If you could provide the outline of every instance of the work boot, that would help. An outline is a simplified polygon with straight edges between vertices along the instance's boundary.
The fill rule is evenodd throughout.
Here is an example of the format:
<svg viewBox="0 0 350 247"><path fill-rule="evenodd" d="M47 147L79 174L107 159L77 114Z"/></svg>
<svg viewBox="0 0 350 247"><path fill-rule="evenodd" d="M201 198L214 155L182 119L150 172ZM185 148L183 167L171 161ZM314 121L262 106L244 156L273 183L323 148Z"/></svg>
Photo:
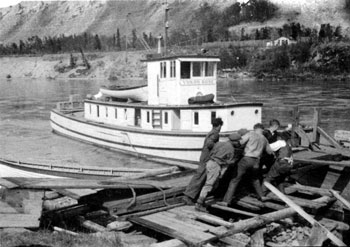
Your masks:
<svg viewBox="0 0 350 247"><path fill-rule="evenodd" d="M183 202L187 205L194 205L195 204L193 200L191 200L193 199L185 195L182 199Z"/></svg>
<svg viewBox="0 0 350 247"><path fill-rule="evenodd" d="M208 213L208 211L204 205L197 202L195 205L195 209L196 211Z"/></svg>
<svg viewBox="0 0 350 247"><path fill-rule="evenodd" d="M216 202L216 204L220 206L228 207L230 205L228 203L223 201Z"/></svg>

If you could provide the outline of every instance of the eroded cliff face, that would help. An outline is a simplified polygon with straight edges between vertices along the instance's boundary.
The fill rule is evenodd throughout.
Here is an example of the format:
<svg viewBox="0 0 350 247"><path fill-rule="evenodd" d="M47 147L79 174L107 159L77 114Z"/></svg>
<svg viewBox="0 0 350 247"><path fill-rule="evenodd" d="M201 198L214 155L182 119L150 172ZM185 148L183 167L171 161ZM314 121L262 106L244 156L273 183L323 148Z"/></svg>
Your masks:
<svg viewBox="0 0 350 247"><path fill-rule="evenodd" d="M112 36L119 29L122 35L130 35L132 29L136 28L139 33L152 33L154 36L164 32L164 13L165 6L162 0L111 0L99 1L24 1L14 6L0 9L0 42L6 43L13 42L18 42L32 36L37 35L42 38L49 36L80 34L84 32L89 32L95 34ZM305 26L318 27L323 23L329 23L336 26L343 25L343 32L348 32L350 24L348 20L349 16L344 9L346 0L292 0L269 0L280 8L278 14L274 19L258 25L282 25L287 22L299 22ZM195 17L195 11L206 2L214 4L219 8L224 8L233 4L237 0L167 0L170 9L169 14L169 31L180 29L184 30L196 28L199 24ZM131 20L133 24L127 21L128 12ZM250 25L248 22L241 25Z"/></svg>

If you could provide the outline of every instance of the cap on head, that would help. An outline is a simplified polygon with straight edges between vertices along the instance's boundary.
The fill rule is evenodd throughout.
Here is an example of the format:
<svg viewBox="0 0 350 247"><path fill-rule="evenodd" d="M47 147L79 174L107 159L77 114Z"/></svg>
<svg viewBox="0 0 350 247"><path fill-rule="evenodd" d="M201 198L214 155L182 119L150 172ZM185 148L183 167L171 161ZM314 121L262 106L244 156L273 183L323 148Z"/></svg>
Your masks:
<svg viewBox="0 0 350 247"><path fill-rule="evenodd" d="M264 125L260 123L256 123L258 124L255 124L253 128L255 129L253 130L260 129L264 130Z"/></svg>
<svg viewBox="0 0 350 247"><path fill-rule="evenodd" d="M215 118L212 122L213 127L216 127L224 125L223 124L223 122L221 118Z"/></svg>
<svg viewBox="0 0 350 247"><path fill-rule="evenodd" d="M228 139L231 141L239 141L241 139L241 135L237 133L233 133L229 135Z"/></svg>
<svg viewBox="0 0 350 247"><path fill-rule="evenodd" d="M242 128L238 130L237 133L242 136L248 133L249 132L246 128Z"/></svg>

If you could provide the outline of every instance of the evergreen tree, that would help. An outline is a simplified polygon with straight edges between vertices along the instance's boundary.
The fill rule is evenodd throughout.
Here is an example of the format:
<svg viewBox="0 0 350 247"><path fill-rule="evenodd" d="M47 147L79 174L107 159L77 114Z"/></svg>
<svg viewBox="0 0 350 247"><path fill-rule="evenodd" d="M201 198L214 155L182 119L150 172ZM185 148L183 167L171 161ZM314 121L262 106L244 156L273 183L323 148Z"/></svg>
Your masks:
<svg viewBox="0 0 350 247"><path fill-rule="evenodd" d="M21 41L20 39L19 46L19 53L22 54L26 53L25 49L26 47L25 48L25 44L22 39Z"/></svg>
<svg viewBox="0 0 350 247"><path fill-rule="evenodd" d="M95 36L95 38L94 49L97 50L101 50L102 48L101 42L99 37L97 33Z"/></svg>
<svg viewBox="0 0 350 247"><path fill-rule="evenodd" d="M120 36L119 27L117 30L116 43L116 45L119 50L121 50L121 43Z"/></svg>
<svg viewBox="0 0 350 247"><path fill-rule="evenodd" d="M136 34L136 29L133 29L132 32L132 47L135 48L136 48L137 37Z"/></svg>

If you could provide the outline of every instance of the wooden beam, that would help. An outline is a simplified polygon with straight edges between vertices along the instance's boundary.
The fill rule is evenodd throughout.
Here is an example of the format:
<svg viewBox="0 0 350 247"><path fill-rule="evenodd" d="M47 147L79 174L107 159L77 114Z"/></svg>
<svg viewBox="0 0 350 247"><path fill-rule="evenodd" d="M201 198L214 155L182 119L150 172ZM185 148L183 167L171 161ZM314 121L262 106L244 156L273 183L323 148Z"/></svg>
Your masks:
<svg viewBox="0 0 350 247"><path fill-rule="evenodd" d="M291 134L291 138L292 146L298 146L299 143L296 142L296 128L299 126L300 116L299 106L294 106L293 109L293 120Z"/></svg>
<svg viewBox="0 0 350 247"><path fill-rule="evenodd" d="M349 209L350 209L350 205L349 201L348 201L343 197L336 191L334 190L330 190L330 191L334 196L335 197L344 205Z"/></svg>
<svg viewBox="0 0 350 247"><path fill-rule="evenodd" d="M1 214L0 219L0 228L38 228L40 224L39 218L37 215L27 214L21 214L17 213L15 214L9 213L11 214Z"/></svg>
<svg viewBox="0 0 350 247"><path fill-rule="evenodd" d="M323 137L332 145L337 149L340 150L344 149L343 148L337 141L324 130L320 127L318 125L317 129L318 133Z"/></svg>
<svg viewBox="0 0 350 247"><path fill-rule="evenodd" d="M350 162L348 161L342 161L338 162L334 161L318 160L314 159L305 159L295 158L294 161L296 163L306 164L313 165L328 166L330 165L340 167L350 167ZM301 169L303 169L302 167Z"/></svg>
<svg viewBox="0 0 350 247"><path fill-rule="evenodd" d="M291 200L271 184L265 180L264 185L287 204L294 210L311 224L314 225L318 225L322 228L327 232L327 237L334 243L338 246L346 246L345 243L334 235L334 234L330 232L310 215L306 213L303 209Z"/></svg>
<svg viewBox="0 0 350 247"><path fill-rule="evenodd" d="M224 220L218 219L215 217L211 217L211 216L206 214L202 214L202 215L196 217L197 220L200 220L209 223L213 225L216 225L228 227L232 227L233 225L233 223L229 222Z"/></svg>
<svg viewBox="0 0 350 247"><path fill-rule="evenodd" d="M313 124L313 128L312 139L311 141L319 144L320 142L320 135L318 131L318 127L320 123L320 115L321 109L319 108L314 108Z"/></svg>
<svg viewBox="0 0 350 247"><path fill-rule="evenodd" d="M79 234L75 232L60 228L61 227L54 226L53 229L54 231L61 232L71 235L76 236L80 235Z"/></svg>
<svg viewBox="0 0 350 247"><path fill-rule="evenodd" d="M294 189L299 192L313 195L330 196L332 197L333 195L329 189L318 188L318 187L307 186L299 184L294 184L290 186L289 185L288 189L290 188Z"/></svg>
<svg viewBox="0 0 350 247"><path fill-rule="evenodd" d="M229 207L223 206L216 204L211 205L210 207L218 209L225 211L234 213L243 215L253 217L258 216L258 214L253 213L244 211L242 210L237 209Z"/></svg>

